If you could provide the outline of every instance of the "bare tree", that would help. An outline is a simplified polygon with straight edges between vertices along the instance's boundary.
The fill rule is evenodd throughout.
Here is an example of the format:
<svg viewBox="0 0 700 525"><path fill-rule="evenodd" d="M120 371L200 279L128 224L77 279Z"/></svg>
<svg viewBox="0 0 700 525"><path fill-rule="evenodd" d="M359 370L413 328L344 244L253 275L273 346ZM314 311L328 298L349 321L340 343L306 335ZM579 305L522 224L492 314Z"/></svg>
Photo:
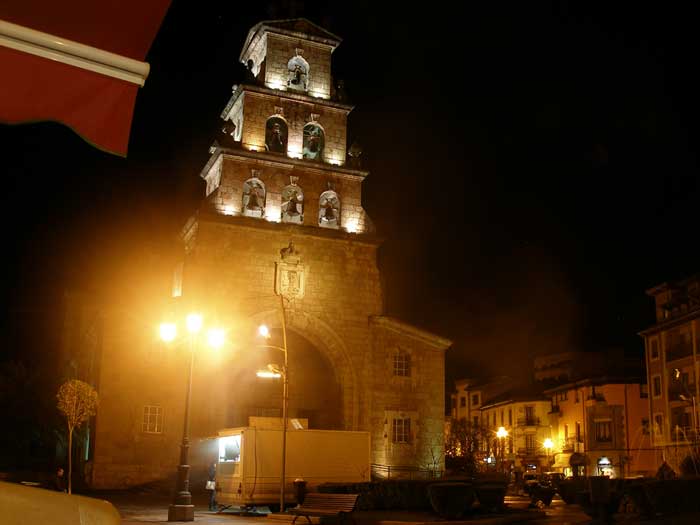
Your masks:
<svg viewBox="0 0 700 525"><path fill-rule="evenodd" d="M57 408L65 415L68 429L68 493L72 493L72 441L73 431L78 428L92 416L95 415L98 404L98 395L94 388L87 383L79 380L69 380L60 386L57 396L58 402Z"/></svg>
<svg viewBox="0 0 700 525"><path fill-rule="evenodd" d="M446 457L451 465L459 470L465 471L467 474L472 475L478 470L479 466L478 456L481 443L483 439L483 432L480 426L474 424L463 418L456 420L452 420L450 424L449 432L446 437L445 450Z"/></svg>

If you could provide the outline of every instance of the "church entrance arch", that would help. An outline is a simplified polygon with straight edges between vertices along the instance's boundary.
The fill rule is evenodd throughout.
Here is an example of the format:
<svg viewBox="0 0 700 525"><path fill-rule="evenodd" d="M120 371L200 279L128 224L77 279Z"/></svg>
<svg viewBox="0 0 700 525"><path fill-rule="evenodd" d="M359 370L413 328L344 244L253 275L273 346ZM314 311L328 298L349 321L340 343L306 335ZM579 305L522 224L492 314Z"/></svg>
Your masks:
<svg viewBox="0 0 700 525"><path fill-rule="evenodd" d="M287 346L289 354L289 418L306 418L310 428L340 430L357 429L357 393L355 373L342 340L328 325L318 319L297 310L287 310ZM263 369L270 363L282 365L284 357L281 351L256 347L253 343L249 348L239 354L226 374L228 395L225 427L248 426L250 416L263 417L282 417L282 379L257 378L256 371ZM269 310L253 315L250 319L255 326L266 323L271 333L270 345L283 346L281 322L278 310Z"/></svg>

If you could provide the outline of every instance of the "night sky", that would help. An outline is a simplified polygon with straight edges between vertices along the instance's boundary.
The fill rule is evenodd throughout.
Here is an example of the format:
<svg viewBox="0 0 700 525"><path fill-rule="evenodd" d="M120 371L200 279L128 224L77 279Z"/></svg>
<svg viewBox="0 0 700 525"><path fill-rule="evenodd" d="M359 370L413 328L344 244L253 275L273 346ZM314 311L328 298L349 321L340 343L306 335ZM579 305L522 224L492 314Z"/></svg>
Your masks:
<svg viewBox="0 0 700 525"><path fill-rule="evenodd" d="M4 314L0 334L3 357L36 355L53 351L60 335L60 297L65 288L96 288L145 250L166 250L205 189L198 177L219 126L219 115L244 70L236 61L248 29L262 19L306 17L344 38L334 55L334 75L345 80L348 96L356 106L349 119L349 144L356 139L364 147L364 167L371 172L364 185L364 205L385 241L379 255L384 277L387 313L454 340L448 355L448 379L491 371L518 373L534 354L575 349L592 350L622 347L631 355L641 355L641 339L635 334L653 321L653 302L643 293L649 286L700 272L698 229L698 123L697 36L692 15L661 3L647 9L638 3L468 2L458 10L450 3L428 3L419 8L381 2L174 2L148 55L152 73L137 99L127 160L98 151L62 125L50 123L0 127L3 183L2 200L4 274L1 292Z"/></svg>

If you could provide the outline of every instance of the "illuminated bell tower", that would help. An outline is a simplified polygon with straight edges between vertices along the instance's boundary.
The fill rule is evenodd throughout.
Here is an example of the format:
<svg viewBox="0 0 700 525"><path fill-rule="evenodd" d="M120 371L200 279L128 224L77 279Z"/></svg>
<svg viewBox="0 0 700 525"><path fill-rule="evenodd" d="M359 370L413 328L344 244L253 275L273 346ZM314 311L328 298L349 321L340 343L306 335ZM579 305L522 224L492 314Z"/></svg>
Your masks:
<svg viewBox="0 0 700 525"><path fill-rule="evenodd" d="M250 30L239 59L248 69L245 83L234 87L233 94L221 115L224 122L215 152L226 152L223 156L214 156L202 175L206 181L208 205L218 214L260 218L270 222L334 229L350 233L364 233L372 229L361 205L361 182L368 173L355 169L346 169L347 114L353 109L333 87L331 73L331 54L341 41L338 37L304 19L261 22Z"/></svg>

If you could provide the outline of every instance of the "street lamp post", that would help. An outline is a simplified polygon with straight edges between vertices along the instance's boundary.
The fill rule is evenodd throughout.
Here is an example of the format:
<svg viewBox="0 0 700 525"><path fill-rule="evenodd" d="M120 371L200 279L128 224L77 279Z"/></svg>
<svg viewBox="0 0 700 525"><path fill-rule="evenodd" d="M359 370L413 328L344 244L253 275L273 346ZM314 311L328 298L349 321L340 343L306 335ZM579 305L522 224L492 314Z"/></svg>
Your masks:
<svg viewBox="0 0 700 525"><path fill-rule="evenodd" d="M282 321L283 346L269 345L260 345L260 347L274 349L282 352L284 356L284 363L281 369L273 365L268 365L268 371L257 372L259 377L282 377L283 383L282 442L281 476L280 483L280 512L284 512L286 472L286 445L289 395L288 366L287 331L286 330L286 316L284 304L284 297L280 294L281 315ZM259 328L259 334L267 339L271 337L268 327L262 324Z"/></svg>
<svg viewBox="0 0 700 525"><path fill-rule="evenodd" d="M546 438L543 443L543 448L545 449L546 455L546 460L547 470L551 469L550 468L550 457L551 451L553 447L553 442L551 438Z"/></svg>
<svg viewBox="0 0 700 525"><path fill-rule="evenodd" d="M503 473L505 473L504 456L505 443L505 439L508 435L508 431L502 426L498 428L496 435L499 440L500 444L501 451L500 449L500 468Z"/></svg>
<svg viewBox="0 0 700 525"><path fill-rule="evenodd" d="M189 333L189 350L190 354L185 402L183 434L180 450L180 461L177 474L176 491L173 502L168 508L168 521L194 521L194 507L189 489L189 478L190 468L188 457L190 442L190 411L193 369L195 352L197 345L197 339L203 323L201 314L191 313L186 317L186 326ZM160 334L162 341L171 342L177 337L177 326L173 323L163 323L160 327ZM224 332L220 329L210 329L208 335L208 340L210 345L217 348L222 346L224 342Z"/></svg>

